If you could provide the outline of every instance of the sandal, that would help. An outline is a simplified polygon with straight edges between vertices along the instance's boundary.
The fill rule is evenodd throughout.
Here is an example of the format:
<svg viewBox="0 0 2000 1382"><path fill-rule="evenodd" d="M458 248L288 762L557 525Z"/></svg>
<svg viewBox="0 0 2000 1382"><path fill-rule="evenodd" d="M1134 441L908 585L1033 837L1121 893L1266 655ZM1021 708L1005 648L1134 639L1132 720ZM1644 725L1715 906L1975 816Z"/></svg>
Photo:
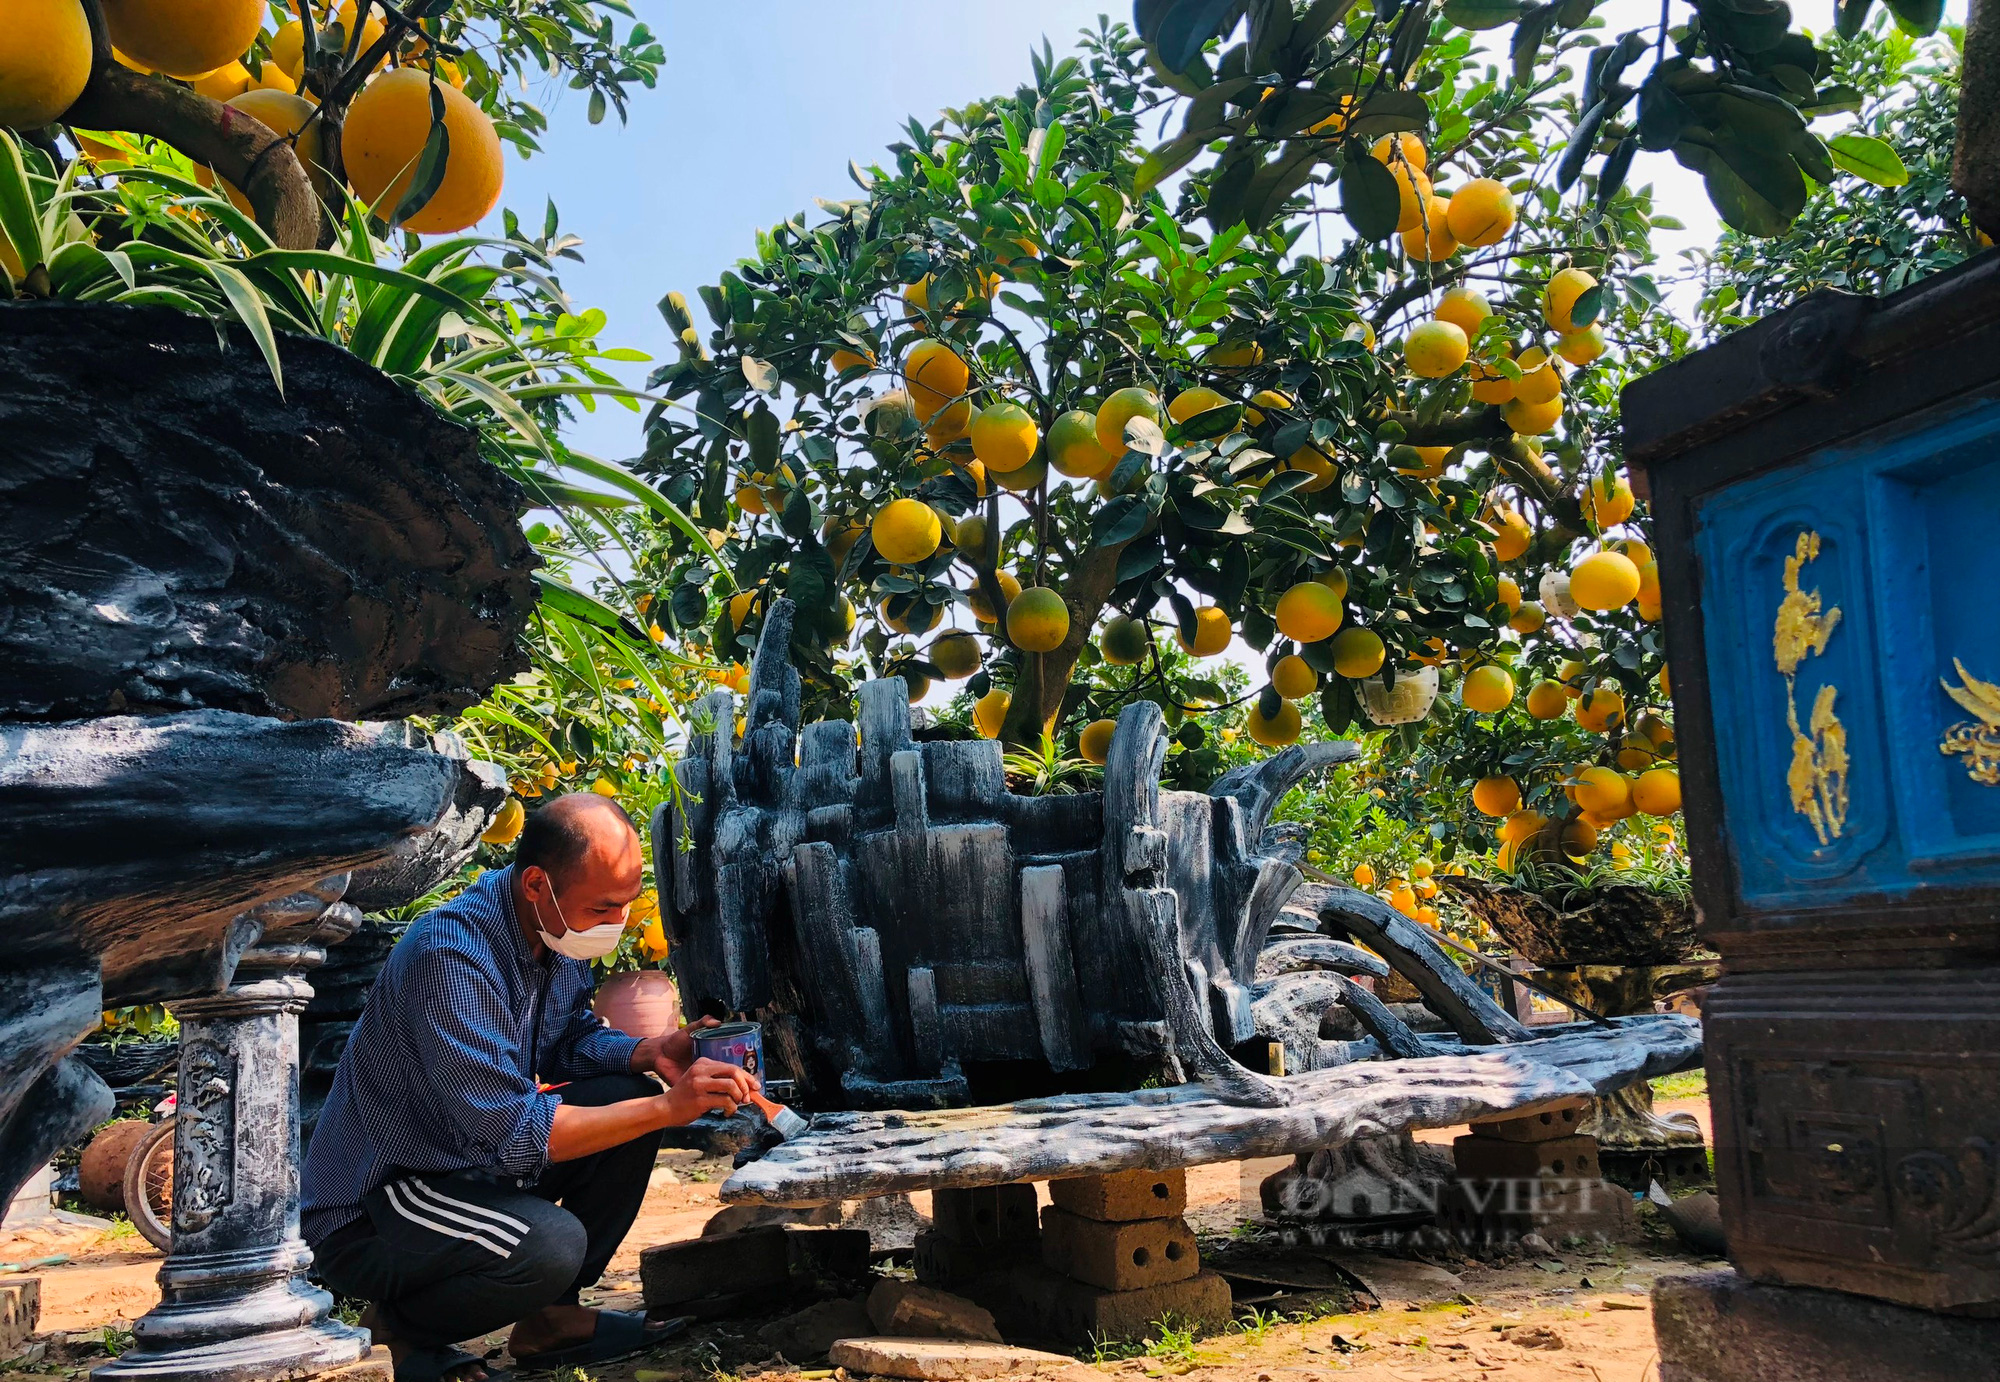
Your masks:
<svg viewBox="0 0 2000 1382"><path fill-rule="evenodd" d="M486 1382L510 1382L512 1373L494 1367L485 1359L454 1347L444 1346L435 1348L416 1348L408 1350L395 1364L394 1382L461 1382L455 1375L470 1367L486 1368Z"/></svg>
<svg viewBox="0 0 2000 1382"><path fill-rule="evenodd" d="M685 1330L693 1317L678 1317L654 1323L641 1313L599 1310L592 1338L583 1342L526 1356L516 1355L514 1361L522 1370L545 1371L565 1367L612 1362L643 1353Z"/></svg>

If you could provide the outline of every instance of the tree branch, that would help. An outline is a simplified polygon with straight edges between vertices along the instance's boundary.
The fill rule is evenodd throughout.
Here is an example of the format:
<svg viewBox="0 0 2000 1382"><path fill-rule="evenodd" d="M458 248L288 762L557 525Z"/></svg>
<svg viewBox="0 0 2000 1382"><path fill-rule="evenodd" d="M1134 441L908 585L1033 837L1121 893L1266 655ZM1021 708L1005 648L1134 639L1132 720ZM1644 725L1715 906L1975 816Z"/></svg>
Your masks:
<svg viewBox="0 0 2000 1382"><path fill-rule="evenodd" d="M85 90L64 116L66 123L87 129L112 130L160 138L242 191L250 202L257 222L284 249L313 249L319 242L321 203L290 142L248 114L159 77L141 74L111 60L97 66Z"/></svg>

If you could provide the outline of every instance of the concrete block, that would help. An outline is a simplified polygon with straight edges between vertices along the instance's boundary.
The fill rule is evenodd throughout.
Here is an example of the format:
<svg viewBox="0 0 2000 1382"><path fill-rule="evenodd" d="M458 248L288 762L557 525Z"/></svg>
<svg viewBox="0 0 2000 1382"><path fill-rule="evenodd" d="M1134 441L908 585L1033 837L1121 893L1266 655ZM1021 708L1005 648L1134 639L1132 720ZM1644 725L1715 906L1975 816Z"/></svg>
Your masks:
<svg viewBox="0 0 2000 1382"><path fill-rule="evenodd" d="M1595 1177L1601 1174L1597 1143L1594 1137L1581 1135L1529 1142L1513 1141L1470 1135L1456 1138L1453 1144L1454 1159L1459 1176L1469 1179L1528 1177L1547 1175L1562 1177Z"/></svg>
<svg viewBox="0 0 2000 1382"><path fill-rule="evenodd" d="M731 1296L770 1290L796 1279L861 1276L867 1269L871 1242L865 1230L800 1229L772 1226L656 1246L640 1254L641 1287L649 1310L659 1310L712 1296Z"/></svg>
<svg viewBox="0 0 2000 1382"><path fill-rule="evenodd" d="M1039 1261L1039 1239L988 1246L963 1243L932 1229L919 1232L915 1239L913 1265L918 1281L926 1285L946 1287L1024 1262Z"/></svg>
<svg viewBox="0 0 2000 1382"><path fill-rule="evenodd" d="M829 1362L851 1374L908 1379L912 1382L966 1382L970 1380L1058 1372L1078 1367L1075 1358L1000 1344L968 1341L867 1337L839 1340L830 1349Z"/></svg>
<svg viewBox="0 0 2000 1382"><path fill-rule="evenodd" d="M1195 1236L1181 1217L1108 1222L1087 1218L1051 1204L1043 1214L1042 1264L1067 1276L1108 1291L1134 1291L1188 1279L1200 1271Z"/></svg>
<svg viewBox="0 0 2000 1382"><path fill-rule="evenodd" d="M837 1340L866 1336L873 1332L874 1326L862 1303L851 1298L819 1302L760 1327L757 1337L761 1343L795 1363L824 1356Z"/></svg>
<svg viewBox="0 0 2000 1382"><path fill-rule="evenodd" d="M1470 1123L1473 1135L1519 1142L1541 1141L1574 1135L1587 1107L1587 1101L1580 1099L1572 1102L1553 1106L1534 1113L1480 1121Z"/></svg>
<svg viewBox="0 0 2000 1382"><path fill-rule="evenodd" d="M986 1246L1034 1241L1039 1238L1037 1193L1033 1184L1010 1184L966 1189L940 1189L933 1192L932 1225L937 1232L962 1244Z"/></svg>
<svg viewBox="0 0 2000 1382"><path fill-rule="evenodd" d="M1155 1322L1168 1315L1192 1322L1198 1335L1216 1334L1227 1328L1232 1316L1232 1294L1224 1278L1203 1270L1185 1280L1133 1291L1111 1292L1074 1280L1041 1265L1026 1265L969 1284L966 1291L991 1309L1009 1336L1043 1338L1073 1346L1146 1338Z"/></svg>
<svg viewBox="0 0 2000 1382"><path fill-rule="evenodd" d="M22 1349L37 1329L40 1303L40 1280L36 1277L16 1277L11 1279L0 1278L0 1358L10 1357Z"/></svg>
<svg viewBox="0 0 2000 1382"><path fill-rule="evenodd" d="M2000 1319L1945 1315L1849 1294L1805 1288L1755 1284L1731 1270L1663 1277L1654 1284L1652 1298L1661 1382L1961 1382L1995 1376L2000 1364Z"/></svg>
<svg viewBox="0 0 2000 1382"><path fill-rule="evenodd" d="M890 1278L877 1284L867 1297L866 1310L875 1333L884 1336L963 1339L1002 1342L1002 1336L989 1310L963 1297L925 1285Z"/></svg>
<svg viewBox="0 0 2000 1382"><path fill-rule="evenodd" d="M1185 1212L1187 1200L1185 1168L1164 1171L1136 1170L1108 1175L1060 1179L1049 1182L1052 1203L1068 1212L1086 1218L1110 1222L1177 1217Z"/></svg>
<svg viewBox="0 0 2000 1382"><path fill-rule="evenodd" d="M1536 1177L1478 1179L1461 1178L1445 1188L1436 1214L1439 1227L1465 1245L1505 1245L1532 1231L1554 1244L1573 1236L1613 1242L1633 1241L1638 1235L1636 1212L1630 1191L1596 1178Z"/></svg>

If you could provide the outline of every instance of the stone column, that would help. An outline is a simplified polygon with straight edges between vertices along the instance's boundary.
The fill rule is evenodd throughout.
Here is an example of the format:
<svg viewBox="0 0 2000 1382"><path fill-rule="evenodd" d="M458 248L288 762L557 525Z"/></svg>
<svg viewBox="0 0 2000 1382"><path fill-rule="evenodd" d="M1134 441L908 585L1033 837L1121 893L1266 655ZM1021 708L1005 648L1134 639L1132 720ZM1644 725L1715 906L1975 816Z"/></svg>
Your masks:
<svg viewBox="0 0 2000 1382"><path fill-rule="evenodd" d="M173 1249L159 1274L162 1303L135 1324L133 1347L93 1373L102 1382L128 1378L173 1378L177 1382L256 1382L303 1377L359 1361L370 1349L368 1333L330 1319L332 1296L304 1280L312 1255L299 1234L299 1016L314 992L303 975L325 959L325 946L345 937L360 923L360 913L338 900L348 880L344 876L248 915L259 937L241 956L223 992L170 1005L182 1026L172 1214Z"/></svg>

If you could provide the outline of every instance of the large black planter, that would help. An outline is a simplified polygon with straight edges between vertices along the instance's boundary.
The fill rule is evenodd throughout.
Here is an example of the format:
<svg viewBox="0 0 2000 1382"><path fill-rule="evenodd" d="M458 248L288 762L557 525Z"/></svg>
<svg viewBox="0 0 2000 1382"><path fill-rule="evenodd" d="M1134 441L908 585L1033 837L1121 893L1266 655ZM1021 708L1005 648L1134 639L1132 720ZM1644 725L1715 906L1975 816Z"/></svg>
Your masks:
<svg viewBox="0 0 2000 1382"><path fill-rule="evenodd" d="M1929 1328L1923 1311L2000 1314L2000 771L2000 717L1978 708L2000 671L1993 593L2000 583L2000 257L1989 253L1884 300L1824 292L1626 389L1627 452L1650 475L1695 888L1704 934L1725 964L1704 1010L1720 1199L1732 1259L1742 1275L1775 1288L1822 1288L1910 1308L1865 1307L1875 1321L1866 1360L1803 1329L1788 1377L1904 1376L1947 1335L1965 1348L1951 1376L1989 1376L2000 1353L2000 1321L1953 1332ZM1663 1379L1773 1377L1680 1306L1660 1312ZM1729 1313L1742 1294L1725 1284L1700 1287L1713 1312Z"/></svg>

